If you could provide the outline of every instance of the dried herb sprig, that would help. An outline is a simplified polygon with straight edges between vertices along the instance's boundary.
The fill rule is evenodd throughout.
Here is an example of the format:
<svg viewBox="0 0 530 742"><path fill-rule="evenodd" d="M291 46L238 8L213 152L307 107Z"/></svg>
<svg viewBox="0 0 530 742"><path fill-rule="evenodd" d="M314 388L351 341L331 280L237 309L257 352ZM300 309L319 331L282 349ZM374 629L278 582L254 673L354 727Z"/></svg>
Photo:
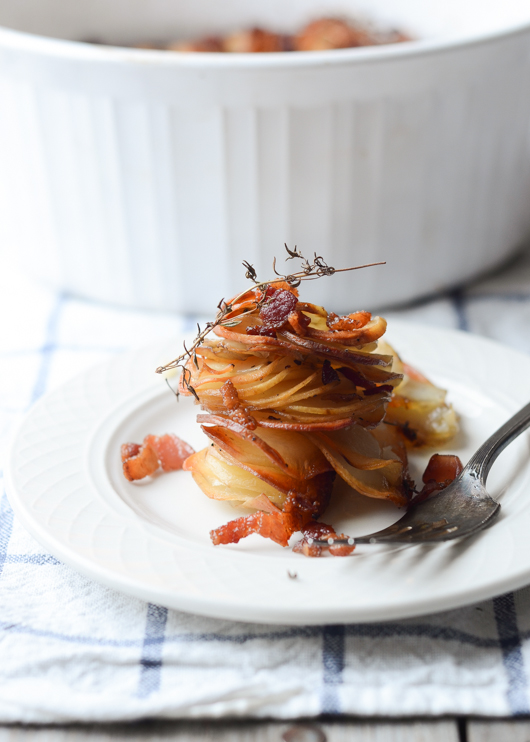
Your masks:
<svg viewBox="0 0 530 742"><path fill-rule="evenodd" d="M346 268L337 269L327 264L323 258L315 253L311 263L296 247L292 251L285 243L285 248L288 254L286 261L296 259L301 261L300 270L290 274L280 274L276 268L276 257L273 261L273 271L277 277L263 282L258 279L256 269L247 261L243 261L243 265L246 271L245 277L255 283L254 288L262 288L279 283L284 282L295 288L299 286L302 281L315 280L325 276L331 276L337 273L346 272L379 265L385 265L384 261ZM155 372L161 374L171 369L182 368L182 382L191 394L199 401L199 397L191 384L191 373L186 365L191 358L198 369L196 351L210 332L216 327L220 325L228 327L237 325L238 321L229 320L223 321L237 302L250 289L245 289L232 299L229 305L222 298L217 307L218 311L213 321L207 322L203 329L197 324L198 333L189 349L184 342L184 353L166 365L157 368ZM178 398L178 391L174 392Z"/></svg>

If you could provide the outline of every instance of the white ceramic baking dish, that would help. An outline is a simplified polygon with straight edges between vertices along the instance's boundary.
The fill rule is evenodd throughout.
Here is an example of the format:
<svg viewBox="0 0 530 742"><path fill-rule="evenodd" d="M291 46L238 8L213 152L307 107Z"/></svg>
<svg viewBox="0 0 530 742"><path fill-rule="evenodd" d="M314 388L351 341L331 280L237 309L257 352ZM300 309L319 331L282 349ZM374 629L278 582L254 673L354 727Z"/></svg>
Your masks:
<svg viewBox="0 0 530 742"><path fill-rule="evenodd" d="M241 288L243 258L255 265L261 277L269 277L272 255L282 255L284 241L310 255L315 251L336 267L386 259L388 266L311 283L311 298L339 311L406 301L462 282L499 263L530 234L530 4L514 0L366 0L356 3L343 0L123 0L0 0L0 244L18 254L28 268L51 284L85 297L140 307L211 312L217 301ZM184 54L93 45L77 41L94 37L110 43L192 36L256 23L290 31L316 15L357 13L416 34L420 40L406 44L326 52L252 55Z"/></svg>

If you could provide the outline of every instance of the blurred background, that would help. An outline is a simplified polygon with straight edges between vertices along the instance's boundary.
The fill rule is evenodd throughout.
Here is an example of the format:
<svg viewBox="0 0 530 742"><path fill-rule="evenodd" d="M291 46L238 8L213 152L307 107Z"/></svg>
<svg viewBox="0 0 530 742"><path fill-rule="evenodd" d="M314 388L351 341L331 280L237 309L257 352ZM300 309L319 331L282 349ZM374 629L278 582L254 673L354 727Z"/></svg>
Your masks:
<svg viewBox="0 0 530 742"><path fill-rule="evenodd" d="M451 289L496 267L523 246L529 235L530 5L519 0L480 3L475 0L243 0L117 0L80 3L69 0L0 0L0 247L43 284L78 297L131 308L211 314L220 298L236 293L244 279L241 261L250 261L264 280L270 275L273 256L282 256L284 242L310 256L315 252L337 267L385 260L388 265L315 283L310 298L340 311L402 304ZM323 19L342 19L350 30L324 29L307 25ZM259 38L244 31L263 29Z"/></svg>

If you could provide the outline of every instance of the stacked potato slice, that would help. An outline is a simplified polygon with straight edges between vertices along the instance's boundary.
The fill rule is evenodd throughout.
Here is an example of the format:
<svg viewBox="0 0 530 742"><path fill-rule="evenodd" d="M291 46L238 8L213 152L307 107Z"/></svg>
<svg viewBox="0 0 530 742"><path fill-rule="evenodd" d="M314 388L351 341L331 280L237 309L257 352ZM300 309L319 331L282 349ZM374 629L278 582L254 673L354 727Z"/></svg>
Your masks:
<svg viewBox="0 0 530 742"><path fill-rule="evenodd" d="M393 370L403 376L402 380L395 388L387 410L385 421L399 427L404 433L409 443L415 446L437 447L452 439L458 430L458 418L452 406L446 402L446 391L434 385L420 372L402 361L394 349L384 341L380 341L379 346L382 351L394 355Z"/></svg>
<svg viewBox="0 0 530 742"><path fill-rule="evenodd" d="M190 457L184 464L204 492L211 498L234 501L256 511L211 533L214 543L234 542L254 531L285 545L290 535L323 513L329 501L335 472L356 490L368 496L389 499L401 506L408 502L411 490L404 441L398 426L382 424L394 388L404 377L393 370L393 354L378 354L376 342L384 334L387 322L364 311L340 318L315 305L299 302L296 290L288 286L271 285L266 289L254 288L234 302L221 323L214 328L215 338L204 341L196 350L181 381L181 393L195 394L204 412L197 417L213 444Z"/></svg>

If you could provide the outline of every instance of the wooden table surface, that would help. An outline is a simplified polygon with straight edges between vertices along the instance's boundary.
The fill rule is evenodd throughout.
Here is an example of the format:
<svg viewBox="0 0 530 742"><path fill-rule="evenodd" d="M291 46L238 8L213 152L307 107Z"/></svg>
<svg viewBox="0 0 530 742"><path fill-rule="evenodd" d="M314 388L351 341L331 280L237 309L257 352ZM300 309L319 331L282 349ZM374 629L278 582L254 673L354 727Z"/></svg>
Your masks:
<svg viewBox="0 0 530 742"><path fill-rule="evenodd" d="M0 742L81 742L180 742L530 742L530 720L470 720L458 719L393 721L353 720L342 720L338 721L322 720L317 721L273 722L162 722L158 721L113 725L78 725L65 727L55 726L50 727L10 725L0 726Z"/></svg>

